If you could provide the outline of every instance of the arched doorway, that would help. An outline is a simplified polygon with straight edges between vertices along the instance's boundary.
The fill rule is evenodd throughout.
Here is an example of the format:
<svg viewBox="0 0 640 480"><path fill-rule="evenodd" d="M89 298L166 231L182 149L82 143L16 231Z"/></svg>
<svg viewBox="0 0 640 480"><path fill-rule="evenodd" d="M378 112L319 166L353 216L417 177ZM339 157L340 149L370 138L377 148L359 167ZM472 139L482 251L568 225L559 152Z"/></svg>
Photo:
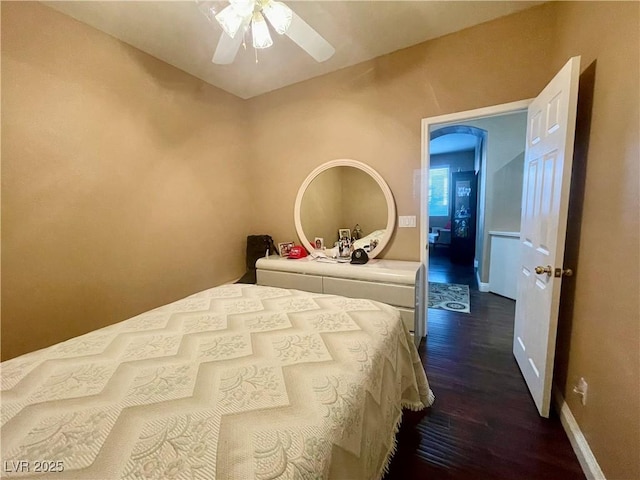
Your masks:
<svg viewBox="0 0 640 480"><path fill-rule="evenodd" d="M432 250L433 256L446 255L451 258L459 257L460 239L456 235L459 229L451 223L464 222L469 230L471 236L465 240L466 250L464 263L475 266L475 251L482 252L482 245L484 218L484 171L487 130L473 126L461 124L444 126L431 131L430 138L429 225L431 229L431 238L436 237ZM462 177L470 179L473 189L474 198L472 199L473 213L471 220L454 220L456 214L453 195L451 190L454 179ZM475 286L473 270L469 270L469 286ZM471 221L473 225L467 225Z"/></svg>

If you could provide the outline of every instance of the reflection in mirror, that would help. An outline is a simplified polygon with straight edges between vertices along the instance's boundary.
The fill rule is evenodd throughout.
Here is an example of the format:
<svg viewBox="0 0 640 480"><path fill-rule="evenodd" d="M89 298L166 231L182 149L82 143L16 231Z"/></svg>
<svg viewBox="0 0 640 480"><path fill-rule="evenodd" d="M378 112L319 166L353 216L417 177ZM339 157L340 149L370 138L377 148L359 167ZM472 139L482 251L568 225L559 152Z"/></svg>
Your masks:
<svg viewBox="0 0 640 480"><path fill-rule="evenodd" d="M345 232L347 236L356 238L351 248L365 248L372 246L368 258L373 259L383 251L394 232L396 213L392 192L380 174L364 163L349 159L336 159L319 166L310 173L299 188L294 207L294 220L297 233L303 245L311 252L316 249L316 245L325 246L327 256L345 256L343 251L332 248L339 237L339 231ZM345 247L347 256L350 252L348 242Z"/></svg>
<svg viewBox="0 0 640 480"><path fill-rule="evenodd" d="M338 239L338 229L350 229L353 237L361 236L361 241L356 243L355 248L363 248L370 238L380 239L387 225L387 201L378 183L366 172L358 168L347 166L337 166L323 171L313 179L307 188L302 199L300 209L300 221L306 237L312 243L316 237L324 238L324 245L330 249ZM360 228L360 233L353 232L357 224Z"/></svg>

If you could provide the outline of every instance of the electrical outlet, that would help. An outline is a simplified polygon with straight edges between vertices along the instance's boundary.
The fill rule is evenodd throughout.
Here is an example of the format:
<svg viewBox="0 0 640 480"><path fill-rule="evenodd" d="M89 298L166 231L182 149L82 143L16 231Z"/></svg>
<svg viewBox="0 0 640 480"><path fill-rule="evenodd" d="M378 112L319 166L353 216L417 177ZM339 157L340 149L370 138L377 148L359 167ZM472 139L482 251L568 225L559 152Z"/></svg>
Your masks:
<svg viewBox="0 0 640 480"><path fill-rule="evenodd" d="M401 228L415 228L416 226L416 216L399 216L399 220L398 225Z"/></svg>
<svg viewBox="0 0 640 480"><path fill-rule="evenodd" d="M587 400L588 384L582 376L575 387L574 386L573 392L577 394L581 397L581 402L583 406L586 405Z"/></svg>

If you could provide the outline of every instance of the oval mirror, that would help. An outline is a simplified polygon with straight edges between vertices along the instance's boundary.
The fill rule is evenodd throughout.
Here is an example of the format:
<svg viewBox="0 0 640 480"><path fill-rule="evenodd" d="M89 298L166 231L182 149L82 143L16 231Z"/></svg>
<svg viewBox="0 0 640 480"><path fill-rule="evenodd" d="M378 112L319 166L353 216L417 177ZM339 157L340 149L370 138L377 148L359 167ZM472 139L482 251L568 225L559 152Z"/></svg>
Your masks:
<svg viewBox="0 0 640 480"><path fill-rule="evenodd" d="M297 194L294 211L294 219L297 233L303 246L311 252L322 245L317 239L322 239L325 248L332 248L340 236L339 231L349 229L351 237L355 238L354 248L365 248L369 253L369 258L375 258L385 247L391 238L395 225L395 206L391 190L381 176L373 169L364 163L347 159L329 161L310 173L301 186Z"/></svg>

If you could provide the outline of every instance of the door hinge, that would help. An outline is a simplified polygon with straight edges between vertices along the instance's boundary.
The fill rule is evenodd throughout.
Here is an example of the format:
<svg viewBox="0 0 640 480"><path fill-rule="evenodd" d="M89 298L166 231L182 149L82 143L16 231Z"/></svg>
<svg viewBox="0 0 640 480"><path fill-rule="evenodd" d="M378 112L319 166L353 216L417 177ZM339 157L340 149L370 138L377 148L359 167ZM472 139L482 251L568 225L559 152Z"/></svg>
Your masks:
<svg viewBox="0 0 640 480"><path fill-rule="evenodd" d="M554 277L559 278L564 276L565 277L569 277L573 276L573 270L569 269L555 268L554 275Z"/></svg>

